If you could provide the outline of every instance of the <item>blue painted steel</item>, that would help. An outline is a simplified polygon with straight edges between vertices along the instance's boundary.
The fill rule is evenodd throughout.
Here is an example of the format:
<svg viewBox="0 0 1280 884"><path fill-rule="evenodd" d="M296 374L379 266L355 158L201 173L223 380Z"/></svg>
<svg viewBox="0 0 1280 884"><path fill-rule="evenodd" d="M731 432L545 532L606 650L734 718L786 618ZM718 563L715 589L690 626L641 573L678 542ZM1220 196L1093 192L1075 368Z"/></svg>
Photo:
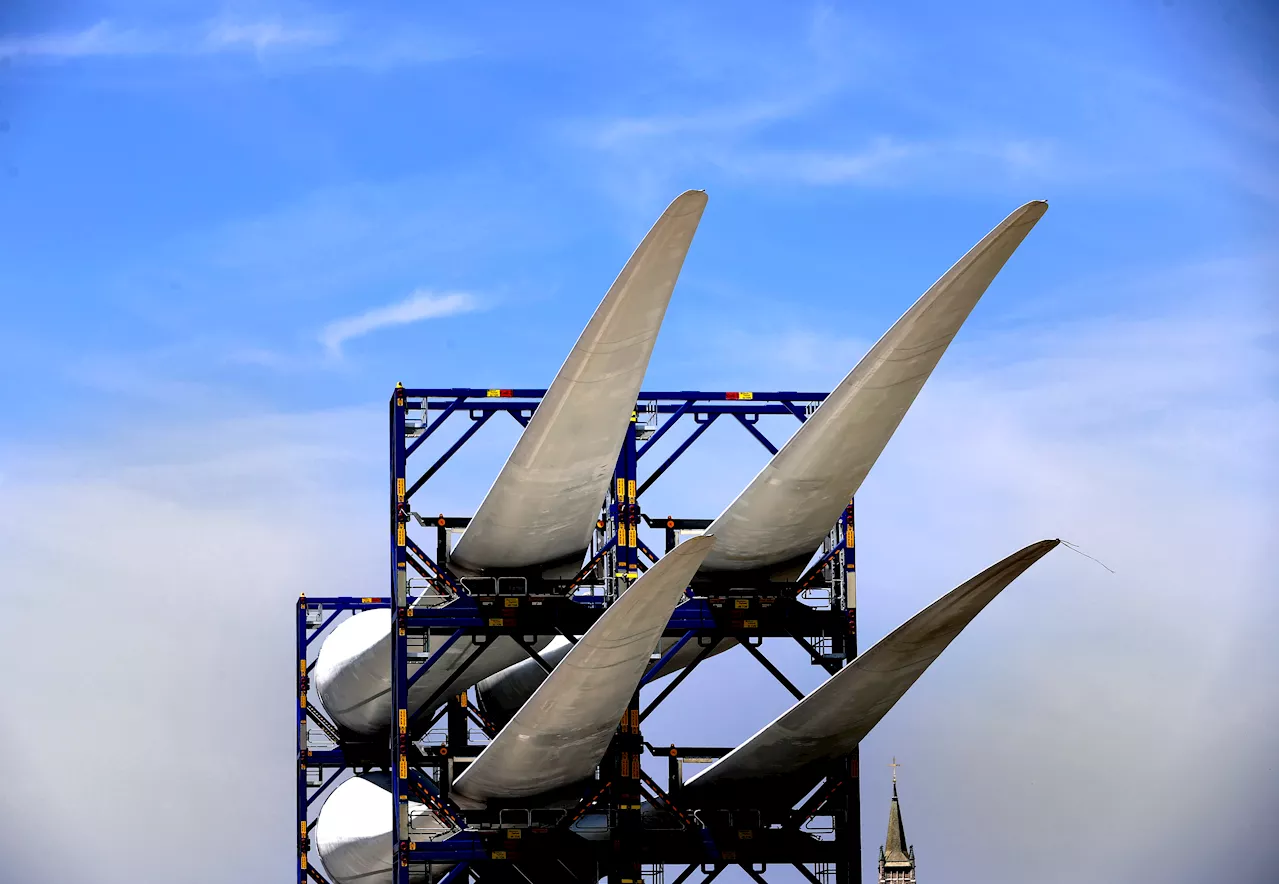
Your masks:
<svg viewBox="0 0 1280 884"><path fill-rule="evenodd" d="M409 772L408 697L406 623L408 609L406 532L409 519L405 481L405 462L406 396L399 386L392 397L390 428L391 455L390 459L391 577L390 588L393 607L390 659L393 707L393 716L390 737L392 799L393 877L395 884L410 884L408 826ZM449 451L455 451L469 437L465 437Z"/></svg>
<svg viewBox="0 0 1280 884"><path fill-rule="evenodd" d="M312 641L320 635L342 612L341 610L335 610L319 627L312 631L310 635L305 638L305 647L309 647Z"/></svg>
<svg viewBox="0 0 1280 884"><path fill-rule="evenodd" d="M431 478L488 420L494 412L487 412L475 419L473 423L445 453L426 471L413 484L405 495L406 501ZM403 459L400 464L403 468Z"/></svg>
<svg viewBox="0 0 1280 884"><path fill-rule="evenodd" d="M329 597L305 597L304 601L307 608L314 608L335 609L339 611L360 611L380 608L384 609L389 607L391 602L390 597L380 597L366 598L342 596L338 597Z"/></svg>
<svg viewBox="0 0 1280 884"><path fill-rule="evenodd" d="M461 629L456 629L440 648L432 654L432 656L409 677L407 687L411 688L416 681L460 638L465 634L465 630Z"/></svg>
<svg viewBox="0 0 1280 884"><path fill-rule="evenodd" d="M646 555L653 563L657 562L659 558L643 541L637 538L638 549Z"/></svg>
<svg viewBox="0 0 1280 884"><path fill-rule="evenodd" d="M408 863L437 862L455 866L444 881L465 880L469 863L493 861L478 834L467 829L443 842L409 843L404 826L410 787L445 815L452 816L452 808L429 778L410 767L399 723L407 718L408 689L463 635L493 634L475 599L466 594L447 569L430 558L407 535L408 501L495 413L504 412L526 426L525 413L537 407L545 389L490 390L466 388L397 388L391 403L391 473L392 583L387 598L323 597L298 601L299 693L299 884L306 882L306 809L352 763L362 768L370 764L367 747L350 756L344 748L307 750L302 737L306 713L306 652L311 642L341 613L390 607L393 620L391 663L395 713L389 746L393 804L394 878L396 884L408 884ZM792 392L750 393L690 391L642 392L638 398L638 409L664 416L651 437L640 446L633 420L619 458L610 497L611 536L569 587L569 594L611 550L623 576L622 589L638 576L639 551L656 560L655 553L631 533L639 521L639 495L670 467L720 415L732 415L772 453L777 450L754 424L759 415L791 415L804 422L805 406L822 402L827 394ZM648 670L640 684L647 684L693 638L723 628L708 598L690 598L676 608L665 633L680 637ZM406 490L406 460L457 411L470 411L472 425ZM407 593L406 567L409 549L459 596L444 606L416 609ZM698 425L670 457L637 488L636 464L678 421L692 413ZM448 640L410 675L405 633L408 626L451 630ZM852 542L845 552L844 533L852 539L852 505L836 548L825 554L818 567L834 559L853 576ZM421 410L434 416L414 439L406 439L406 411ZM309 766L336 770L312 793L305 783ZM306 629L306 609L319 607L329 613L317 630ZM854 778L847 831L856 851L856 782ZM575 604L600 609L608 603L602 596L574 596ZM850 660L857 641L852 634L854 610L849 610L850 634L845 644ZM855 876L839 880L856 880L856 861L848 866ZM718 856L711 845L707 855Z"/></svg>
<svg viewBox="0 0 1280 884"><path fill-rule="evenodd" d="M306 799L306 806L309 807L314 801L317 798L345 771L345 766L340 768L327 780L322 783L314 792L311 796Z"/></svg>
<svg viewBox="0 0 1280 884"><path fill-rule="evenodd" d="M733 416L772 454L778 454L778 449L771 442L768 438L763 435L745 415L738 413Z"/></svg>
<svg viewBox="0 0 1280 884"><path fill-rule="evenodd" d="M583 569L577 574L569 584L568 590L571 594L577 586L588 576L606 555L606 554L616 546L617 539L616 534L608 540L596 553Z"/></svg>
<svg viewBox="0 0 1280 884"><path fill-rule="evenodd" d="M694 598L680 604L675 610L667 628L671 630L715 630L717 625L709 603L706 598Z"/></svg>
<svg viewBox="0 0 1280 884"><path fill-rule="evenodd" d="M469 874L470 864L465 862L456 866L445 875L437 884L461 884Z"/></svg>
<svg viewBox="0 0 1280 884"><path fill-rule="evenodd" d="M672 426L685 414L694 407L695 402L691 400L681 405L657 428L653 434L637 452L637 460L641 457L655 444L659 441Z"/></svg>
<svg viewBox="0 0 1280 884"><path fill-rule="evenodd" d="M297 609L296 635L299 664L297 679L298 701L295 705L296 716L295 731L297 746L297 827L295 831L298 841L297 884L306 884L309 846L307 814L308 804L308 792L306 772L309 760L306 733L306 718L308 682L306 658L307 647L306 599L300 597Z"/></svg>
<svg viewBox="0 0 1280 884"><path fill-rule="evenodd" d="M716 401L697 403L682 413L700 414L795 415L794 407L790 408L780 403L743 401L739 402ZM479 400L466 403L466 410L477 415L522 412L534 407L535 403L524 401ZM680 405L660 403L650 413L665 415L673 415L681 409Z"/></svg>
<svg viewBox="0 0 1280 884"><path fill-rule="evenodd" d="M464 398L458 398L448 404L438 418L427 426L418 437L406 448L404 456L406 459L414 453L435 431L438 427L466 401Z"/></svg>
<svg viewBox="0 0 1280 884"><path fill-rule="evenodd" d="M803 409L798 408L790 400L780 400L783 407L787 409L803 423L807 420L807 416Z"/></svg>
<svg viewBox="0 0 1280 884"><path fill-rule="evenodd" d="M642 403L653 400L699 401L703 402L722 401L790 402L801 401L822 401L829 395L825 392L806 392L788 391L754 392L747 394L750 398L740 398L744 394L733 391L725 392L701 391L642 391L637 396L637 401ZM403 392L408 399L430 398L434 399L459 398L505 401L515 399L530 399L539 400L546 394L546 389L523 388L499 391L492 391L479 388L405 388ZM440 404L434 407L445 408L444 403ZM498 392L506 394L498 397Z"/></svg>
<svg viewBox="0 0 1280 884"><path fill-rule="evenodd" d="M639 514L637 483L637 449L636 418L634 412L625 436L621 460L625 482L624 492L623 522L627 531L627 545L626 580L633 581L639 578L638 526L640 521Z"/></svg>
<svg viewBox="0 0 1280 884"><path fill-rule="evenodd" d="M844 551L844 541L842 540L836 544L815 563L801 578L798 582L798 585L801 589L806 588L813 579L820 574L824 566L839 556L840 553Z"/></svg>
<svg viewBox="0 0 1280 884"><path fill-rule="evenodd" d="M712 412L707 420L699 423L697 427L690 435L645 481L638 489L637 496L647 489L711 426L720 415Z"/></svg>
<svg viewBox="0 0 1280 884"><path fill-rule="evenodd" d="M490 859L489 854L478 833L471 831L463 831L445 840L430 842L415 842L415 848L409 854L411 861L419 862L459 863Z"/></svg>
<svg viewBox="0 0 1280 884"><path fill-rule="evenodd" d="M444 582L453 592L456 596L464 594L460 584L455 581L452 575L438 564L430 557L415 543L410 538L406 538L407 547L421 560L434 571L438 578Z"/></svg>
<svg viewBox="0 0 1280 884"><path fill-rule="evenodd" d="M639 684L641 688L657 677L657 673L673 658L696 633L693 629L685 633L663 656L646 671Z"/></svg>

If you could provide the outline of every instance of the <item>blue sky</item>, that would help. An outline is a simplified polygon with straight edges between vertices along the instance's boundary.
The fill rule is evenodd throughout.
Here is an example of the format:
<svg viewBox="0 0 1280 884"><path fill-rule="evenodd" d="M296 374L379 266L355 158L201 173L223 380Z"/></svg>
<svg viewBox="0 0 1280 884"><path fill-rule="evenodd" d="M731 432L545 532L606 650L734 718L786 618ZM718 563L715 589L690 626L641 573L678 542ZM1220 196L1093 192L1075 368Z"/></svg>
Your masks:
<svg viewBox="0 0 1280 884"><path fill-rule="evenodd" d="M1117 880L1168 866L1166 880L1202 879L1222 851L1243 851L1264 876L1275 871L1276 14L1249 2L841 5L761 4L500 5L410 13L401 5L82 3L8 11L0 22L0 284L7 315L0 327L0 594L16 605L0 660L29 667L59 588L70 599L109 607L106 631L137 652L114 657L85 716L103 733L122 715L162 718L153 734L193 733L203 706L184 707L156 671L181 656L236 725L236 739L198 743L242 763L242 781L203 775L184 800L225 812L206 832L236 845L209 860L209 879L274 880L288 864L288 717L259 670L288 663L289 600L301 590L340 595L382 575L383 402L391 385L539 386L547 382L629 252L672 197L689 187L711 196L650 367L648 387L829 389L920 292L1010 210L1032 198L1051 208L980 305L864 489L865 625L875 635L1026 541L1062 534L1109 562L1117 578L1060 550L1032 602L1001 601L870 739L867 751L902 756L905 815L919 854L954 880L994 880L982 839L1016 822L1025 865L1007 880ZM731 432L711 433L715 446L672 475L660 505L710 517L749 479L762 457ZM1119 866L1097 849L1113 750L1131 758L1129 793L1160 807ZM14 786L0 852L39 881L41 824L69 812L35 779ZM121 736L111 795L134 796L147 831L165 833L163 735L147 751ZM481 441L442 486L441 509L474 507L515 434L507 427ZM696 735L731 740L759 723L731 705L761 684L725 658L713 672L727 704ZM102 833L94 881L132 881L147 850ZM176 641L172 567L203 602L209 636ZM34 770L49 759L42 731L0 728L0 737ZM1022 778L970 826L996 764ZM881 837L884 784L867 779L867 845ZM52 722L48 697L32 686L11 701L32 722ZM1194 757L1190 808L1169 812L1181 757ZM45 530L71 520L80 550L68 553ZM235 809L249 792L260 818ZM1138 650L1124 623L1154 644Z"/></svg>

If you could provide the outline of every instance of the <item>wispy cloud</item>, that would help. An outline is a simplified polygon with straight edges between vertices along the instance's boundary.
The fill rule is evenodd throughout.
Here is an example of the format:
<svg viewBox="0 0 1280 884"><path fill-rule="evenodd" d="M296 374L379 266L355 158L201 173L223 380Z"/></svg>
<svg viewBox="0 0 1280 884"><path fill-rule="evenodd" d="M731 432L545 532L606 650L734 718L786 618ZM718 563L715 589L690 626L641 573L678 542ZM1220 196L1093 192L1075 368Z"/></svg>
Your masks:
<svg viewBox="0 0 1280 884"><path fill-rule="evenodd" d="M12 57L36 57L50 59L66 59L160 55L198 55L251 50L257 52L273 49L313 47L331 45L339 39L334 29L314 25L291 25L277 19L251 20L215 20L196 27L173 29L154 29L122 27L108 19L79 30L9 37L0 41L0 55Z"/></svg>
<svg viewBox="0 0 1280 884"><path fill-rule="evenodd" d="M992 173L1002 172L1008 175L1028 175L1050 168L1056 148L1051 141L1032 139L980 139L966 138L909 140L879 135L862 146L846 150L801 149L747 150L726 153L716 158L717 164L729 174L757 181L783 182L813 185L891 185L928 178L940 172L952 175L967 169L990 180Z"/></svg>
<svg viewBox="0 0 1280 884"><path fill-rule="evenodd" d="M319 339L332 356L339 356L345 342L384 328L407 324L427 319L441 318L475 310L478 306L474 297L468 293L446 293L440 294L419 290L406 299L398 303L372 309L361 314L331 322L321 332Z"/></svg>
<svg viewBox="0 0 1280 884"><path fill-rule="evenodd" d="M0 37L0 57L50 62L98 59L102 60L150 57L188 58L192 59L250 55L262 58L303 60L324 65L377 68L445 60L471 54L472 50L455 40L412 30L388 34L352 31L327 18L291 22L278 17L250 19L221 17L184 26L165 28L123 26L107 19L76 30Z"/></svg>
<svg viewBox="0 0 1280 884"><path fill-rule="evenodd" d="M258 21L223 21L210 24L205 35L205 45L211 48L232 50L247 47L259 52L275 47L309 47L330 45L337 41L337 34L330 28L318 26L290 26L278 20L262 20Z"/></svg>

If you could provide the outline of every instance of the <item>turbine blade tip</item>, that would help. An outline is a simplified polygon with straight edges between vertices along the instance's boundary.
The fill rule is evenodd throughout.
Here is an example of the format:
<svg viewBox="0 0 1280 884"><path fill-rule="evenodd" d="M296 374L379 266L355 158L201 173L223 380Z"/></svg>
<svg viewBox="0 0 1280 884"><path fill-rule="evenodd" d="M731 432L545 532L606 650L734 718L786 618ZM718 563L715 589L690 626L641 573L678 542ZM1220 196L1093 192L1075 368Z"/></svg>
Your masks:
<svg viewBox="0 0 1280 884"><path fill-rule="evenodd" d="M686 190L673 200L664 214L674 213L682 215L694 212L701 212L707 203L708 197L705 190Z"/></svg>
<svg viewBox="0 0 1280 884"><path fill-rule="evenodd" d="M709 549L714 546L716 539L714 535L703 534L699 536L691 538L680 543L673 549L672 553L692 554L701 551Z"/></svg>
<svg viewBox="0 0 1280 884"><path fill-rule="evenodd" d="M1020 207L1014 214L1025 217L1033 217L1036 221L1046 213L1049 205L1046 200L1032 200Z"/></svg>

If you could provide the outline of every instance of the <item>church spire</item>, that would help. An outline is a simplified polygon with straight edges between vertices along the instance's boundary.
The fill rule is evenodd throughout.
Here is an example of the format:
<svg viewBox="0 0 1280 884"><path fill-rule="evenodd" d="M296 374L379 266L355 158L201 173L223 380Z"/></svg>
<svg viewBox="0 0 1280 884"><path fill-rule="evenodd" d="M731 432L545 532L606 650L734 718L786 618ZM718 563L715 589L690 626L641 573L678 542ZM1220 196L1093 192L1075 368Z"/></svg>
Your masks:
<svg viewBox="0 0 1280 884"><path fill-rule="evenodd" d="M879 871L879 884L916 884L914 852L907 844L897 790L896 775L897 762L895 757L891 766L893 773L893 788L886 841L880 852Z"/></svg>

